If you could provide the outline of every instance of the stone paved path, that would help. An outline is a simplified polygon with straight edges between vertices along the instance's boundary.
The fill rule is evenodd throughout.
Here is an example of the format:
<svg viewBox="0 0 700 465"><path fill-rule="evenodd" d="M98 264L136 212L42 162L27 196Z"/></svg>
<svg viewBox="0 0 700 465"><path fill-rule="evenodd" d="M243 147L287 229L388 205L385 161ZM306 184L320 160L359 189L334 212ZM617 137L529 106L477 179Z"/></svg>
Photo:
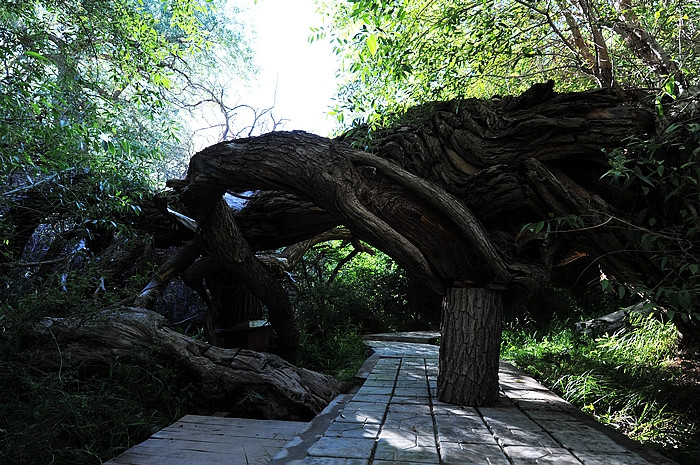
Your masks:
<svg viewBox="0 0 700 465"><path fill-rule="evenodd" d="M440 403L436 398L438 347L429 345L409 343L370 341L376 352L373 366L361 388L343 405L337 407L331 422L315 433L307 432L304 439L298 438L272 460L269 464L346 465L440 464L445 465L532 465L536 464L639 465L674 463L591 420L575 408L511 365L503 362L500 368L501 397L495 406L481 408L461 407Z"/></svg>

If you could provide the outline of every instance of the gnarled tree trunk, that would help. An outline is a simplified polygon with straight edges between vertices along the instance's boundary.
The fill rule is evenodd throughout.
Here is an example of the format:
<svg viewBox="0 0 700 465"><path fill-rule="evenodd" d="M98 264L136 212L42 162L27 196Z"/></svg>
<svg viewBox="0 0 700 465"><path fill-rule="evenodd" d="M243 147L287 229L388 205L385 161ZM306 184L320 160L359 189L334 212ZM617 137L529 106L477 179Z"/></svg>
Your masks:
<svg viewBox="0 0 700 465"><path fill-rule="evenodd" d="M309 238L321 232L324 224L343 224L357 237L386 252L412 274L441 294L449 288L443 321L445 337L441 360L441 397L477 405L494 401L498 390L495 376L499 328L494 321L502 310L500 292L516 295L526 293L547 279L551 268L584 251L603 256L608 249L623 250L619 237L610 231L605 235L545 236L520 232L524 223L535 222L557 215L579 215L602 222L616 212L607 199L619 202L620 191L589 192L590 186L598 184L606 164L601 150L620 147L628 135L649 132L654 120L646 110L624 103L610 91L558 95L552 91L553 82L536 85L520 97L438 103L417 110L412 123L376 134L371 154L352 147L344 139L330 140L302 132L277 133L216 144L193 156L186 179L169 181L200 226L209 251L224 265L230 240L220 233L228 231L206 218L234 216L236 223L247 225L240 234L254 250L265 249L267 233L275 247L285 242L284 232L273 225L289 224L290 238ZM263 189L266 202L253 203L235 214L225 210L220 196L227 191L240 192ZM628 262L651 271L655 268L636 255L622 253L606 259L621 269L629 269ZM314 218L307 227L293 218ZM277 212L269 222L259 213ZM278 210L263 205L280 205Z"/></svg>
<svg viewBox="0 0 700 465"><path fill-rule="evenodd" d="M183 368L187 375L196 382L197 389L204 397L205 403L212 409L225 411L234 407L248 389L255 389L262 400L253 406L259 416L278 419L308 420L323 409L339 392L340 383L329 376L294 366L277 356L241 349L228 349L212 346L179 333L168 327L164 318L152 311L138 308L124 308L117 311L106 311L87 321L80 319L47 319L37 325L37 331L60 341L62 349L58 354L51 352L46 356L56 356L57 360L46 360L55 363L79 363L85 365L103 365L117 357L136 362L145 358L161 357Z"/></svg>
<svg viewBox="0 0 700 465"><path fill-rule="evenodd" d="M350 142L363 136L359 129L335 141L302 132L279 132L215 144L192 157L186 179L169 181L188 211L183 212L197 220L208 251L219 263L257 263L249 258L229 260L247 247L253 253L307 240L342 223L353 235L392 256L405 269L440 294L448 293L443 324L445 334L440 391L443 398L478 404L492 402L498 393L493 372L498 329L492 318L501 311L500 299L523 296L548 280L552 268L584 255L594 257L600 265L623 281L628 277L654 282L664 278L656 258L626 247L630 214L639 208L637 193L600 179L608 169L607 152L625 146L630 135L648 135L655 131L653 113L609 90L557 95L551 82L535 85L521 96L433 103L408 111L404 125L373 132L370 152L357 149ZM553 217L573 216L586 220L584 226L546 235L544 227L523 230L523 224L543 224ZM239 192L260 191L241 211L227 210L221 199L224 192ZM465 341L478 349L461 353L451 341ZM244 281L246 266L230 266ZM246 283L264 301L265 290ZM284 300L276 289L271 295L278 304ZM475 288L473 295L454 288ZM470 328L469 340L460 333ZM230 234L238 248L231 250Z"/></svg>

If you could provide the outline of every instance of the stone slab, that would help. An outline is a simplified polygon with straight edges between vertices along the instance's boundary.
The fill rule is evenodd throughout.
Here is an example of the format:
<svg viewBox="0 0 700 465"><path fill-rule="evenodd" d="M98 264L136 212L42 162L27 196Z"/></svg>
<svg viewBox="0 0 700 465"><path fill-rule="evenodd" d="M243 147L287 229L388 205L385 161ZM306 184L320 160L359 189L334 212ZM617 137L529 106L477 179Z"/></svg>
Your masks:
<svg viewBox="0 0 700 465"><path fill-rule="evenodd" d="M360 438L369 438L376 439L379 434L380 424L355 423L347 422L333 422L323 435L327 437L341 437L345 438L349 437Z"/></svg>
<svg viewBox="0 0 700 465"><path fill-rule="evenodd" d="M323 436L309 449L308 455L313 456L343 458L369 459L371 455L374 446L375 440L368 438L345 438L329 437Z"/></svg>
<svg viewBox="0 0 700 465"><path fill-rule="evenodd" d="M482 419L477 416L458 416L436 415L435 418L439 442L449 442L497 445L497 441Z"/></svg>
<svg viewBox="0 0 700 465"><path fill-rule="evenodd" d="M285 465L369 465L369 459L342 458L328 457L307 457L302 460L293 460L285 462Z"/></svg>
<svg viewBox="0 0 700 465"><path fill-rule="evenodd" d="M438 465L440 461L437 449L435 444L418 444L410 439L390 438L380 438L377 445L374 457L374 461L393 461L399 463L412 463L431 464Z"/></svg>
<svg viewBox="0 0 700 465"><path fill-rule="evenodd" d="M563 448L551 447L536 447L514 446L507 446L503 449L514 465L580 465L579 460L569 451Z"/></svg>
<svg viewBox="0 0 700 465"><path fill-rule="evenodd" d="M500 447L495 444L469 444L454 442L441 442L440 447L442 463L446 465L511 465Z"/></svg>
<svg viewBox="0 0 700 465"><path fill-rule="evenodd" d="M431 344L435 344L441 335L439 331L413 331L411 332L383 333L362 335L362 338L369 341L378 341L401 342Z"/></svg>
<svg viewBox="0 0 700 465"><path fill-rule="evenodd" d="M648 465L666 463L674 463L669 461L656 461L650 462L635 454L630 453L599 454L591 452L578 452L574 451L574 455L585 465Z"/></svg>

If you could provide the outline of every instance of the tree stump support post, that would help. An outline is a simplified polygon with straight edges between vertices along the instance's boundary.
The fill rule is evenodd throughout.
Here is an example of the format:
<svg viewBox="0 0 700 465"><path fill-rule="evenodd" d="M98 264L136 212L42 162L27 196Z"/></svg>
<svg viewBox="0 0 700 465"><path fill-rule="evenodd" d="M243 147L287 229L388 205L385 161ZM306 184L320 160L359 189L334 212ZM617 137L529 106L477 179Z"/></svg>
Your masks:
<svg viewBox="0 0 700 465"><path fill-rule="evenodd" d="M497 401L499 394L499 383L498 378L501 335L501 322L504 300L502 291L483 288L448 288L443 303L440 353L439 357L438 400L457 405L480 406L491 405Z"/></svg>

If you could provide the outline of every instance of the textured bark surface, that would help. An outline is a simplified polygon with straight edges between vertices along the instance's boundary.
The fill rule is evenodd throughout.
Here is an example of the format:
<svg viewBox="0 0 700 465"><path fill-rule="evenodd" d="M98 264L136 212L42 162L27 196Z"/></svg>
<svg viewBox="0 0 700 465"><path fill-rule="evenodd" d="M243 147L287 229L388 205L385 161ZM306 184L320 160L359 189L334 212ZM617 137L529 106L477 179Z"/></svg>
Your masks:
<svg viewBox="0 0 700 465"><path fill-rule="evenodd" d="M243 306L251 303L249 291L264 303L287 356L293 356L297 338L290 302L278 282L281 268L276 260L262 260L258 253L291 246L283 257L291 264L319 238L332 236L340 224L348 229L350 237L367 242L392 256L411 276L439 294L449 293L444 322L446 337L459 338L457 328L465 329L462 312L473 305L454 288L475 288L485 303L483 316L475 313L468 344L477 344L476 351L464 354L448 345L440 359L446 373L469 369L474 381L458 376L441 388L448 398L461 389L476 404L493 399L498 385L488 382L492 354L486 347L497 338L488 321L501 307L492 295L502 292L509 299L526 294L548 280L553 269L583 255L622 282L643 282L651 289L664 280L660 257L626 246L629 241L638 243L646 224L678 221L665 216L664 191L643 198L641 185L624 188L602 177L609 168L609 152L627 146L630 136L647 137L655 132L655 117L642 103L607 90L557 95L551 82L536 85L522 95L432 103L410 109L401 122L383 130L355 129L333 140L302 132L279 132L215 144L192 157L186 178L167 182L173 190L143 208L139 226L154 237L155 247L190 244L161 268L138 302L145 306L174 275L181 275L209 306L209 334L214 335L215 319L227 326L250 313L229 308L237 298L227 299L225 288L241 289ZM17 210L5 212L16 224L2 251L15 258L37 221ZM586 224L545 234L543 227L534 231L522 227L569 215L584 219ZM252 197L238 210L226 203L226 194ZM672 156L663 160L667 172L681 166L687 160ZM477 357L482 352L483 358L465 368L465 357ZM682 209L697 219L696 205Z"/></svg>
<svg viewBox="0 0 700 465"><path fill-rule="evenodd" d="M39 332L60 341L62 350L55 363L105 364L117 357L137 362L145 358L162 357L183 367L189 377L196 380L197 386L210 408L224 410L233 409L247 389L254 389L264 399L252 407L264 418L299 420L307 420L322 410L339 392L340 384L331 377L295 366L274 355L239 349L225 349L212 346L179 333L167 327L164 319L156 313L145 309L125 308L116 312L106 312L87 321L82 320L47 319L37 326Z"/></svg>
<svg viewBox="0 0 700 465"><path fill-rule="evenodd" d="M182 272L192 265L201 254L201 247L199 243L195 241L191 241L176 254L172 256L162 264L154 275L151 280L136 299L135 303L138 307L147 308L152 308L156 298L162 292L173 277L178 273Z"/></svg>
<svg viewBox="0 0 700 465"><path fill-rule="evenodd" d="M503 306L503 295L501 291L479 288L451 288L447 290L443 306L438 385L438 398L442 401L458 405L483 406L492 404L497 400L499 392L498 376L501 335L501 321Z"/></svg>
<svg viewBox="0 0 700 465"><path fill-rule="evenodd" d="M223 192L265 191L234 216L253 252L308 239L337 224L344 224L354 235L394 257L406 269L439 292L454 285L507 289L525 293L547 279L551 268L580 253L598 256L617 274L634 269L655 269L632 251L607 256L605 250L622 250L619 230L552 236L519 233L523 224L548 219L550 214L583 216L602 223L633 204L633 197L599 178L608 169L605 151L624 145L627 136L654 131L653 114L606 91L566 94L554 94L550 84L538 84L520 97L435 103L411 110L406 125L372 135L376 141L369 154L348 144L361 135L350 135L334 141L301 132L280 132L217 144L193 156L186 179L169 181L194 218L209 211Z"/></svg>
<svg viewBox="0 0 700 465"><path fill-rule="evenodd" d="M242 283L262 301L266 304L269 314L269 321L275 329L279 338L280 352L289 360L295 360L299 342L299 336L289 298L286 292L272 273L261 261L256 258L238 228L230 208L226 204L223 199L219 199L207 216L200 216L203 242L217 265L233 274L237 281Z"/></svg>

